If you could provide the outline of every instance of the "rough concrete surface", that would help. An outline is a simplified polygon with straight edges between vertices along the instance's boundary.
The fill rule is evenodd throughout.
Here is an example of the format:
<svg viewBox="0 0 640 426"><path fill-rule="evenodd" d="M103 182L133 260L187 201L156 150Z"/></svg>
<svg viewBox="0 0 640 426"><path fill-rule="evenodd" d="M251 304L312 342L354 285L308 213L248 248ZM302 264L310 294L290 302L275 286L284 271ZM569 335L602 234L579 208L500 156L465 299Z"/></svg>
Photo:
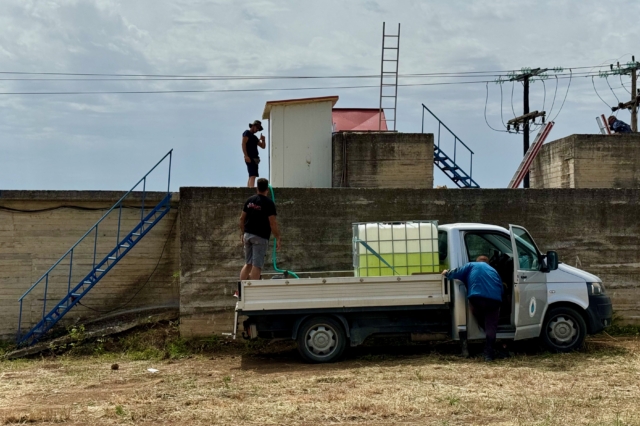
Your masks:
<svg viewBox="0 0 640 426"><path fill-rule="evenodd" d="M598 135L589 135L575 134L549 143L544 145L532 165L530 173L532 188L640 188L640 134Z"/></svg>
<svg viewBox="0 0 640 426"><path fill-rule="evenodd" d="M276 189L278 218L282 231L282 250L278 255L278 266L297 271L331 271L352 269L351 242L351 222L434 219L441 223L476 222L506 226L510 223L522 225L530 231L543 252L555 248L563 262L584 269L601 277L613 300L615 312L627 322L640 323L640 218L637 213L640 203L640 190L566 189L532 190L484 189L475 190L412 189ZM231 331L234 300L232 295L243 260L238 221L243 201L254 192L245 188L188 188L181 188L180 200L181 282L180 290L181 332L184 336L201 336ZM272 271L270 254L264 271Z"/></svg>
<svg viewBox="0 0 640 426"><path fill-rule="evenodd" d="M384 188L433 188L433 175L434 171L433 158L433 134L421 134L386 132L337 132L332 136L333 170L332 187Z"/></svg>

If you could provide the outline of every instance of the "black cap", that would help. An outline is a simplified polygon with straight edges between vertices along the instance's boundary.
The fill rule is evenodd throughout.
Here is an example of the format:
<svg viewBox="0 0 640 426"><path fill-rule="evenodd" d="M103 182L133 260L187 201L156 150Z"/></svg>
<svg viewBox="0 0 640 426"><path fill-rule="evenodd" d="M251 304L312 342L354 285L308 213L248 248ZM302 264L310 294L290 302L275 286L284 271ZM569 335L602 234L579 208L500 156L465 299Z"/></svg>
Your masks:
<svg viewBox="0 0 640 426"><path fill-rule="evenodd" d="M258 129L258 131L262 131L263 129L261 122L262 121L256 120L254 122L249 124L249 127L256 126Z"/></svg>

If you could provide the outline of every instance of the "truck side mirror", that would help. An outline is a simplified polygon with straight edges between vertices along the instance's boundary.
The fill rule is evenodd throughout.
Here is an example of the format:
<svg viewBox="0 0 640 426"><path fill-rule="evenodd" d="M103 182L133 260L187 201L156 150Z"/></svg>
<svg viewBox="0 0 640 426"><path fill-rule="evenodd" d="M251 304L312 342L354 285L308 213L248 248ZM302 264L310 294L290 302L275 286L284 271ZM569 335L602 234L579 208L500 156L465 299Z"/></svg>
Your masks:
<svg viewBox="0 0 640 426"><path fill-rule="evenodd" d="M546 256L547 266L548 271L558 270L558 256L557 252L553 251L548 251Z"/></svg>

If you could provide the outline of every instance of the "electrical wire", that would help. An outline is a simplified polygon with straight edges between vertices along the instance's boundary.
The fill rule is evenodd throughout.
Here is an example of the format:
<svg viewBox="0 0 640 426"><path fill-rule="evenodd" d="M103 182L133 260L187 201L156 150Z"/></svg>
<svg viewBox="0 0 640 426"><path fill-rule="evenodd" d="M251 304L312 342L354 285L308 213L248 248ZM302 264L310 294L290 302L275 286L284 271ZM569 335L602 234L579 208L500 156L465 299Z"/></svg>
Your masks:
<svg viewBox="0 0 640 426"><path fill-rule="evenodd" d="M592 82L594 90L599 99L604 103L605 103L610 110L611 108L611 107L599 94L595 86L594 77L592 77Z"/></svg>
<svg viewBox="0 0 640 426"><path fill-rule="evenodd" d="M242 92L266 92L289 91L314 90L352 89L373 88L379 88L379 85L362 85L358 86L337 86L315 87L264 88L244 89L205 89L183 90L136 90L128 91L124 90L118 91L62 91L40 92L31 92L27 91L21 92L0 92L0 95L98 95L121 94L186 94L209 93ZM398 84L398 87L442 86L450 85L473 84L496 82L493 80L474 80L476 81L419 83ZM569 77L556 77L559 79L567 78L572 79L574 76L570 74ZM512 109L515 118L515 113L512 100ZM588 75L594 77L596 75Z"/></svg>
<svg viewBox="0 0 640 426"><path fill-rule="evenodd" d="M551 115L555 104L556 98L557 93L559 84L558 78L556 75L556 85L554 93L554 95L551 107L549 111L548 116L550 116Z"/></svg>
<svg viewBox="0 0 640 426"><path fill-rule="evenodd" d="M174 220L164 244L159 258L154 268L151 273L148 277L146 281L140 287L125 303L113 309L106 311L102 311L96 308L86 305L79 301L78 304L88 309L101 314L108 314L114 312L123 308L127 306L130 302L134 300L137 296L146 286L148 284L158 268L161 262L168 243L170 241L173 230L178 220L179 215L176 214L176 218Z"/></svg>
<svg viewBox="0 0 640 426"><path fill-rule="evenodd" d="M620 101L613 89L609 83L608 78L608 76L605 76L605 78L606 82L614 96L617 100L619 104L620 102Z"/></svg>
<svg viewBox="0 0 640 426"><path fill-rule="evenodd" d="M514 117L515 119L516 117L516 115L513 102L513 98L515 85L515 81L512 81L512 85L511 100L511 106Z"/></svg>
<svg viewBox="0 0 640 426"><path fill-rule="evenodd" d="M501 107L501 111L500 109L501 115L501 121L503 125L504 128L507 129L507 126L505 122L504 123L503 112L503 87L502 83L500 83Z"/></svg>
<svg viewBox="0 0 640 426"><path fill-rule="evenodd" d="M622 75L619 75L621 85L624 89L625 90L630 94L631 94L631 91L628 89L627 89L622 80Z"/></svg>
<svg viewBox="0 0 640 426"><path fill-rule="evenodd" d="M563 108L567 98L571 84L572 80L570 77L565 95L565 96L558 112L552 120L548 120L551 121L555 121L561 112ZM570 71L571 73L571 68Z"/></svg>
<svg viewBox="0 0 640 426"><path fill-rule="evenodd" d="M489 94L489 90L488 87L489 83L486 83L486 96L484 110L484 115L485 121L488 127L492 130L497 132L501 132L510 133L509 131L503 130L493 128L489 123L487 117L487 107Z"/></svg>

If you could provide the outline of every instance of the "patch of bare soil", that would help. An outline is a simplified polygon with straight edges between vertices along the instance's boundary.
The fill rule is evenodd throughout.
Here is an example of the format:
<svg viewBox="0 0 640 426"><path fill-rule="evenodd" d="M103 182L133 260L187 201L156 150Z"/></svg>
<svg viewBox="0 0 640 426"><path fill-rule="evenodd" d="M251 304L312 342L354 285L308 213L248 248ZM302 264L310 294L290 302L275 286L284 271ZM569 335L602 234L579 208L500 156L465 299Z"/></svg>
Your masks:
<svg viewBox="0 0 640 426"><path fill-rule="evenodd" d="M252 350L238 346L176 359L133 360L131 354L50 357L33 360L4 361L0 363L0 421L6 424L54 424L61 423L107 425L126 424L183 425L235 424L296 424L301 425L334 424L523 425L640 425L640 340L636 338L610 338L606 337L589 340L583 352L556 355L535 351L518 352L513 358L484 364L480 358L462 359L456 355L455 345L425 346L370 346L351 351L342 362L325 365L303 364L292 345L284 343Z"/></svg>

